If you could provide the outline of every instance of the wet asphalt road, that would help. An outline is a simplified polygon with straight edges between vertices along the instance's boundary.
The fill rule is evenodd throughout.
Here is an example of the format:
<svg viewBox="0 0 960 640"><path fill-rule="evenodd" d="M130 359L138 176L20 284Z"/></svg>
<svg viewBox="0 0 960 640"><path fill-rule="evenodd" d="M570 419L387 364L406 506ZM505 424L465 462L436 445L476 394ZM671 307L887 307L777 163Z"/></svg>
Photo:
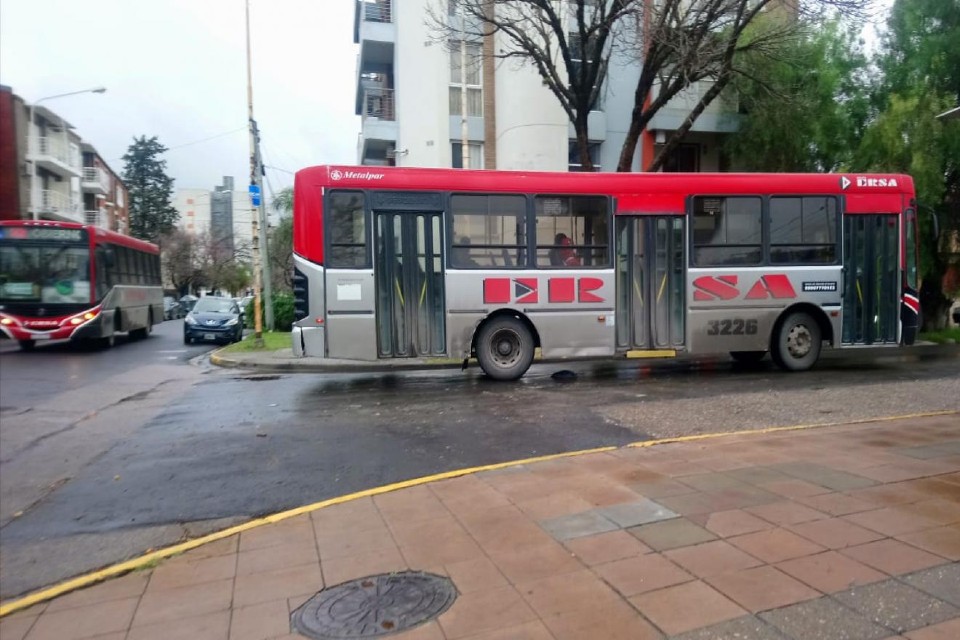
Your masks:
<svg viewBox="0 0 960 640"><path fill-rule="evenodd" d="M19 514L0 519L0 571L6 575L1 594L6 597L190 536L265 514L392 482L465 467L666 436L777 425L832 422L960 408L960 352L956 348L831 354L812 372L785 375L767 362L755 367L739 367L718 359L650 366L635 362L570 364L575 380L556 380L551 374L563 367L540 364L518 383L494 383L475 370L361 374L318 374L266 375L216 369L192 359L210 348L182 346L178 322L166 322L148 341L127 344L110 352L79 353L51 347L32 354L3 353L0 362L0 405L24 420L28 403L57 394L67 395L108 375L126 381L142 375L144 389L124 396L63 433L97 433L103 446L63 478L57 478ZM12 456L0 456L7 469L67 436L54 431L40 444L19 442ZM150 386L149 363L158 363L165 384Z"/></svg>

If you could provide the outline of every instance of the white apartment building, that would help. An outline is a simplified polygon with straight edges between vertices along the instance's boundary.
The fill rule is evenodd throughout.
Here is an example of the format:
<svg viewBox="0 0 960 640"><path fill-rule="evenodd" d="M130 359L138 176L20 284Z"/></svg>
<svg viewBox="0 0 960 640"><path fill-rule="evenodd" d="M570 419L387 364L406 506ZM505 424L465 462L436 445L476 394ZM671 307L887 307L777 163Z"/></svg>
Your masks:
<svg viewBox="0 0 960 640"><path fill-rule="evenodd" d="M234 250L241 252L249 252L252 246L252 222L254 213L248 192L235 190L232 177L224 177L224 184L213 189L181 188L176 190L174 198L174 206L180 215L178 225L181 230L193 236L206 235L231 242Z"/></svg>
<svg viewBox="0 0 960 640"><path fill-rule="evenodd" d="M115 173L90 142L83 140L71 123L41 102L50 98L42 98L34 103L27 103L9 87L0 85L0 153L5 171L0 183L0 219L52 220L88 224L127 234L129 230L128 209L128 192L119 175ZM89 91L101 94L100 88Z"/></svg>
<svg viewBox="0 0 960 640"><path fill-rule="evenodd" d="M443 6L435 0L356 0L354 40L359 46L356 91L356 113L362 117L357 151L359 164L434 167L462 167L461 79L459 47L443 47L427 24L427 8ZM558 101L531 66L508 60L483 60L480 42L467 44L467 136L469 148L469 167L506 170L578 171L579 165L573 126ZM600 103L588 118L591 155L598 170L615 171L629 124L635 90L640 71L639 65L614 50ZM721 137L737 129L736 105L718 99L699 117L685 141L666 162L665 171L713 171L729 169L719 150ZM656 114L638 145L633 170L647 166L670 131L677 129L710 82L694 83ZM493 64L494 82L484 83L482 65ZM484 129L496 132L490 140Z"/></svg>

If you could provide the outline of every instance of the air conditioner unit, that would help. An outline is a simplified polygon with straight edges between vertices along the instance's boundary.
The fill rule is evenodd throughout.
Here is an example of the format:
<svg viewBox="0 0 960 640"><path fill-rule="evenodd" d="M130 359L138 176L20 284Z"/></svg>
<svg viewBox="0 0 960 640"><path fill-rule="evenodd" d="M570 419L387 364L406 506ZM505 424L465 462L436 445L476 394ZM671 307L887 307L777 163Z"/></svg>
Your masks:
<svg viewBox="0 0 960 640"><path fill-rule="evenodd" d="M666 143L666 138L665 131L661 130L657 130L655 133L655 143L661 145Z"/></svg>

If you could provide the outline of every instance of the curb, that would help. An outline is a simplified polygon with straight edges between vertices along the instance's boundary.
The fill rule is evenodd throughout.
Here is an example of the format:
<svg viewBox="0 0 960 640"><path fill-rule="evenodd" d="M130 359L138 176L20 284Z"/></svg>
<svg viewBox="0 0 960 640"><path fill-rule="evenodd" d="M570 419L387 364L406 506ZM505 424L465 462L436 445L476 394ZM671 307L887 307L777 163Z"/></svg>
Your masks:
<svg viewBox="0 0 960 640"><path fill-rule="evenodd" d="M211 364L224 368L254 369L266 372L282 373L386 373L392 371L413 371L467 369L480 366L473 363L464 368L461 362L428 362L407 359L368 361L354 361L334 360L322 363L318 362L303 363L301 359L274 362L264 361L260 358L282 350L254 352L249 359L232 357L220 354L227 347L222 347L210 353L209 357ZM891 355L911 355L940 350L950 353L960 354L960 345L925 342L898 349L887 347L873 347L874 351L878 356ZM615 363L628 360L615 356L560 359L536 359L533 364L559 365L588 362L606 362ZM708 361L712 356L690 356L682 353L670 358L657 358L661 362L675 362L683 360ZM821 358L839 356L854 352L854 350L832 349L821 354ZM323 360L317 357L310 360Z"/></svg>

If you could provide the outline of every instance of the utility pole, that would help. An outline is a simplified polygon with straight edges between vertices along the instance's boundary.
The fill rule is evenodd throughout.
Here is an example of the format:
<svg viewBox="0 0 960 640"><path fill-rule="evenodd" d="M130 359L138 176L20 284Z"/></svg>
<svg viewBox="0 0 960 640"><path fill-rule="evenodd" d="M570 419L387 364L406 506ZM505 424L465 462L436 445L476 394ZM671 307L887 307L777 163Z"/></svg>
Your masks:
<svg viewBox="0 0 960 640"><path fill-rule="evenodd" d="M253 111L253 99L251 57L250 22L249 0L245 1L246 16L246 49L248 116L250 164L250 184L251 204L254 208L251 224L252 224L254 286L254 319L255 339L257 346L262 346L263 323L261 319L261 311L263 307L263 264L266 258L265 243L266 230L260 219L262 212L261 173L259 163L259 137ZM266 302L268 329L272 327L272 300L267 296Z"/></svg>
<svg viewBox="0 0 960 640"><path fill-rule="evenodd" d="M272 291L272 281L268 247L269 233L269 228L265 211L265 205L262 190L262 178L264 174L263 165L259 144L260 140L259 131L254 120L253 124L255 141L255 158L257 170L257 184L261 192L260 202L255 212L259 225L262 230L259 241L262 258L263 285L265 304L264 318L267 331L273 331L275 327L274 322Z"/></svg>
<svg viewBox="0 0 960 640"><path fill-rule="evenodd" d="M462 169L469 169L469 157L470 159L468 132L467 109L467 94L466 75L467 55L465 26L466 14L462 4L460 7L460 30L461 34L460 45L460 71L461 93L460 99L461 107L461 157Z"/></svg>

